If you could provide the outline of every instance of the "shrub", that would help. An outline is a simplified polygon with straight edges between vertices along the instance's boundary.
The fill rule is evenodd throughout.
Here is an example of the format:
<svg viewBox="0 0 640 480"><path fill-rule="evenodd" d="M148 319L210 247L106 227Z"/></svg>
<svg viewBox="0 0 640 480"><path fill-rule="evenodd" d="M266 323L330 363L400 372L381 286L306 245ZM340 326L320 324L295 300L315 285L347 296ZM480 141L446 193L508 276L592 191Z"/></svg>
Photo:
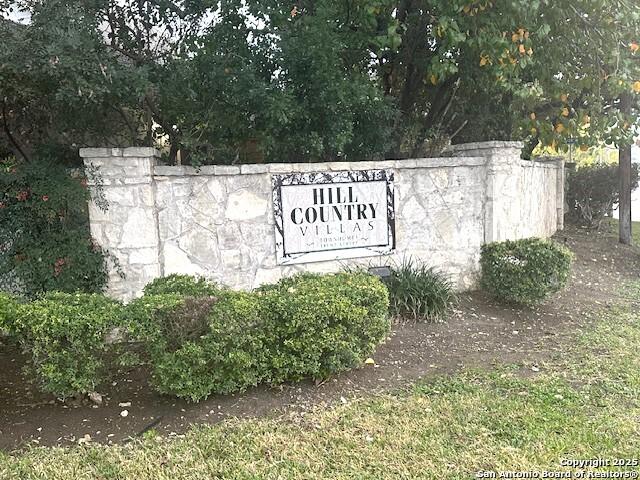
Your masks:
<svg viewBox="0 0 640 480"><path fill-rule="evenodd" d="M197 401L214 394L223 394L240 391L262 382L277 383L309 377L319 378L353 367L365 359L389 332L387 288L376 278L364 273L346 274L332 275L302 275L285 279L274 285L265 286L253 292L218 291L216 296L191 297L177 294L147 295L130 303L126 308L130 332L145 344L153 371L152 382L159 392Z"/></svg>
<svg viewBox="0 0 640 480"><path fill-rule="evenodd" d="M389 291L390 307L390 312L392 316L426 321L437 320L443 317L449 310L456 299L456 295L450 282L445 275L422 263L411 259L405 259L400 265L391 267L391 276L383 279Z"/></svg>
<svg viewBox="0 0 640 480"><path fill-rule="evenodd" d="M483 245L481 252L481 266L482 270L481 283L482 288L500 300L512 303L531 305L542 301L565 286L570 272L570 267L573 255L567 248L552 241L536 238L529 238L520 240L499 242Z"/></svg>
<svg viewBox="0 0 640 480"><path fill-rule="evenodd" d="M269 365L269 382L276 383L301 379L306 377L321 378L354 367L364 360L387 335L390 329L388 310L389 303L387 290L377 277L364 273L341 273L329 275L304 274L281 280L278 284L261 287L257 292L261 297Z"/></svg>
<svg viewBox="0 0 640 480"><path fill-rule="evenodd" d="M0 335L10 335L15 333L15 326L17 313L20 303L16 297L6 293L0 292Z"/></svg>
<svg viewBox="0 0 640 480"><path fill-rule="evenodd" d="M87 203L89 198L84 177L79 175L75 179L59 164L43 162L21 163L9 160L0 163L0 278L13 279L12 289L32 298L44 292L54 291L98 293L102 291L107 282L106 255L92 240L89 233Z"/></svg>
<svg viewBox="0 0 640 480"><path fill-rule="evenodd" d="M173 274L168 276L156 279L144 287L144 295L151 295L176 294L195 297L206 296L214 296L218 294L220 290L218 286L211 282L203 278L186 275Z"/></svg>
<svg viewBox="0 0 640 480"><path fill-rule="evenodd" d="M595 164L580 167L568 175L566 198L568 209L568 221L594 228L599 228L606 215L610 214L614 206L619 200L619 169L617 165ZM631 188L635 189L638 185L638 165L632 164Z"/></svg>
<svg viewBox="0 0 640 480"><path fill-rule="evenodd" d="M197 401L215 393L224 394L243 390L250 386L257 385L264 377L264 355L266 351L262 343L262 331L260 317L260 298L251 293L226 291L220 293L218 297L183 297L175 295L156 295L146 296L133 302L129 308L133 313L131 318L146 319L134 321L147 347L153 371L153 383L159 392Z"/></svg>
<svg viewBox="0 0 640 480"><path fill-rule="evenodd" d="M55 293L19 307L15 319L15 329L18 339L31 358L28 370L34 373L44 391L53 393L62 398L76 394L91 392L104 379L107 368L105 362L111 346L105 343L106 334L122 323L122 306L117 302L99 294L77 294Z"/></svg>

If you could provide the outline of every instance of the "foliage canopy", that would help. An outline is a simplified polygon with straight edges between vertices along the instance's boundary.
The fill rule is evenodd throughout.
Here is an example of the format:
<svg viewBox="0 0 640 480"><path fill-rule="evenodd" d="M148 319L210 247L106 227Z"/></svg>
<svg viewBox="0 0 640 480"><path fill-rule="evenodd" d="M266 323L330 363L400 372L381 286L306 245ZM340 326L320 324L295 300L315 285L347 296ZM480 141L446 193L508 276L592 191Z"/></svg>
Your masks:
<svg viewBox="0 0 640 480"><path fill-rule="evenodd" d="M603 141L615 144L630 142L638 113L636 94L640 93L639 10L628 0L577 0L565 3L542 0L301 0L296 2L243 0L205 1L172 0L119 1L2 0L0 14L6 18L18 11L27 12L28 23L1 20L0 82L2 89L0 148L7 154L33 159L41 151L58 151L85 145L164 145L169 162L215 163L403 157L439 151L448 142L497 139L528 139L527 154L539 143L563 149L567 138L576 138L583 148ZM631 115L620 113L619 98L625 94L634 96Z"/></svg>

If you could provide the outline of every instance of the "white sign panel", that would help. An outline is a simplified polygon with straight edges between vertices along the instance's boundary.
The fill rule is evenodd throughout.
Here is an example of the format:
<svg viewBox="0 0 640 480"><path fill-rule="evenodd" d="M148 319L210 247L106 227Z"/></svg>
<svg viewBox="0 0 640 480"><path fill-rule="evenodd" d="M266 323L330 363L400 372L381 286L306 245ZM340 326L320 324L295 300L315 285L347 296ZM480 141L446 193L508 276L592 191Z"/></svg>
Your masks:
<svg viewBox="0 0 640 480"><path fill-rule="evenodd" d="M360 171L298 173L272 176L276 237L277 264L291 264L388 254L395 248L394 221L393 172L386 170L365 170Z"/></svg>

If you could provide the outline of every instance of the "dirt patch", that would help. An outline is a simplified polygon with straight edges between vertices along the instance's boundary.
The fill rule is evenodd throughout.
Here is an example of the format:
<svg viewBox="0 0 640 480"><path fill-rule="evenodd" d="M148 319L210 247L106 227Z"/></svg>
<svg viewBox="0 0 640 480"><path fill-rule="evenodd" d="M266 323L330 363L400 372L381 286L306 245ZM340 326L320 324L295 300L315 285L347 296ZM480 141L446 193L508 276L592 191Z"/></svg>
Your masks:
<svg viewBox="0 0 640 480"><path fill-rule="evenodd" d="M108 443L122 442L150 428L166 435L180 435L193 423L215 423L230 417L277 415L292 409L303 411L315 407L339 402L344 398L373 394L404 386L419 379L457 371L464 367L480 367L502 363L521 363L532 373L550 356L562 352L565 346L589 320L593 312L620 300L619 291L623 283L640 278L640 248L620 246L612 235L569 228L555 237L577 254L569 287L543 306L531 309L512 308L499 305L479 292L464 294L452 317L446 323L433 325L409 323L395 326L389 340L375 352L375 366L368 365L318 384L306 382L274 388L259 387L239 395L215 396L198 404L191 404L154 393L147 383L148 372L141 368L124 372L117 381L97 389L104 397L100 407L87 403L75 405L61 403L50 396L39 393L20 373L25 360L16 348L0 344L0 449L11 450L30 444L59 445L75 443L88 434L93 441ZM120 414L124 409L129 413L125 418Z"/></svg>

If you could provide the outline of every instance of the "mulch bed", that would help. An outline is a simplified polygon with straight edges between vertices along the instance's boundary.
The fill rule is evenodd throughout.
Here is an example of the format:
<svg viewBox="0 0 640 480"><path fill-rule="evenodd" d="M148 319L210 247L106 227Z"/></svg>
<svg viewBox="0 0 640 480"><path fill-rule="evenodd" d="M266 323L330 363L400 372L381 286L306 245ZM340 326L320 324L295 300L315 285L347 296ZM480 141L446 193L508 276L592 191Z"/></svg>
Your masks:
<svg viewBox="0 0 640 480"><path fill-rule="evenodd" d="M196 405L155 394L147 382L148 372L140 368L124 372L118 381L97 389L103 395L103 405L97 406L88 401L63 403L50 396L38 392L21 374L24 358L14 347L0 343L0 449L13 450L31 444L51 446L76 443L88 435L93 442L118 443L137 436L151 428L165 435L181 435L192 424L202 423L213 424L230 417L248 417L281 414L291 410L304 411L314 407L333 404L347 398L369 395L400 388L418 380L458 371L466 367L483 367L503 363L519 363L524 367L537 365L558 352L589 322L593 312L619 301L619 288L626 282L640 279L640 248L619 245L613 235L569 228L556 236L556 240L567 244L576 254L572 277L567 289L542 306L531 309L512 308L498 305L479 292L464 294L453 315L443 324L424 324L408 323L396 325L389 339L374 355L376 365L368 365L318 384L307 382L274 388L258 387L240 395L214 396ZM123 410L129 411L126 417L120 416Z"/></svg>

